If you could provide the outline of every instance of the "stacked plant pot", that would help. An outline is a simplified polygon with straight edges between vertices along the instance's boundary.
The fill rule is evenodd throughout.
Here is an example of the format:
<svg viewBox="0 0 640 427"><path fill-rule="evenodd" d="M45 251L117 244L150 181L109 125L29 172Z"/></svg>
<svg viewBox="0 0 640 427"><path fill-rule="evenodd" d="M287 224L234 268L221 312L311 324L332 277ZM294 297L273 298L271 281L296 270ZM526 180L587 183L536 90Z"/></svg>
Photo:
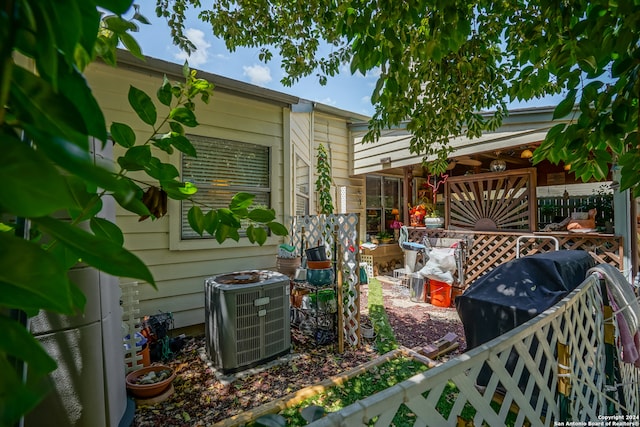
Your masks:
<svg viewBox="0 0 640 427"><path fill-rule="evenodd" d="M316 286L325 286L333 283L335 276L331 263L326 254L326 250L324 246L320 246L312 248L306 250L307 262L307 270L306 279L309 284Z"/></svg>

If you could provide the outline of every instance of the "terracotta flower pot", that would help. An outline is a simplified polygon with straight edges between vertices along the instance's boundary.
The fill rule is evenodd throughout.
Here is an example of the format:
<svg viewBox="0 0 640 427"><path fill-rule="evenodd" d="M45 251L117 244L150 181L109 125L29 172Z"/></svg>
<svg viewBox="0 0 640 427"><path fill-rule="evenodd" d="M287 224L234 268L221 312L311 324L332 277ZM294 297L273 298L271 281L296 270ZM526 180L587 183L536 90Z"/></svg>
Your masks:
<svg viewBox="0 0 640 427"><path fill-rule="evenodd" d="M169 388L176 375L173 369L164 365L155 365L133 371L126 376L126 387L134 397L145 399L157 396L161 394ZM153 376L162 379L154 382Z"/></svg>
<svg viewBox="0 0 640 427"><path fill-rule="evenodd" d="M322 269L331 268L331 260L321 261L316 261L308 260L307 263L307 268L310 269Z"/></svg>

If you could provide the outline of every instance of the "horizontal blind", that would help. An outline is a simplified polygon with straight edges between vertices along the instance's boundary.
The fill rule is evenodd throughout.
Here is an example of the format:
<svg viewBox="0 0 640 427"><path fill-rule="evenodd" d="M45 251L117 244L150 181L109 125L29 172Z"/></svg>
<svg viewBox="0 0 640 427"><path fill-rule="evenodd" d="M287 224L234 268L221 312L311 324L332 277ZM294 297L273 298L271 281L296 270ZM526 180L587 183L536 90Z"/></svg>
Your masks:
<svg viewBox="0 0 640 427"><path fill-rule="evenodd" d="M295 212L297 216L309 215L310 183L310 165L298 155L296 155L295 175L296 179L295 184Z"/></svg>
<svg viewBox="0 0 640 427"><path fill-rule="evenodd" d="M300 194L296 194L295 199L296 200L295 211L296 216L301 216L308 215L309 213L309 198L301 195Z"/></svg>
<svg viewBox="0 0 640 427"><path fill-rule="evenodd" d="M255 195L254 206L270 207L270 151L269 147L259 145L213 138L207 138L196 136L188 136L197 151L197 157L182 155L182 169L183 179L194 184L199 189L192 199L206 212L210 209L228 207L233 195L239 192L247 192ZM183 239L202 238L190 228L187 218L188 211L194 205L190 200L182 201L181 229Z"/></svg>
<svg viewBox="0 0 640 427"><path fill-rule="evenodd" d="M246 188L255 188L265 191L270 191L269 147L253 144L217 139L211 139L199 137L189 137L198 154L197 158L183 155L183 178L195 184L198 188L215 187L230 188L236 192Z"/></svg>

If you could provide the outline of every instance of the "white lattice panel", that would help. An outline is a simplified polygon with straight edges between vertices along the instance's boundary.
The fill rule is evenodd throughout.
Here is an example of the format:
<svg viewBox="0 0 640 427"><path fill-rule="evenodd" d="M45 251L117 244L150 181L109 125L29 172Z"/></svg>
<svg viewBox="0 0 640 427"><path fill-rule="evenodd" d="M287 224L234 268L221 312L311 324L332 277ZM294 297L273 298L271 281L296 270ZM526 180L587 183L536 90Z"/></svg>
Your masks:
<svg viewBox="0 0 640 427"><path fill-rule="evenodd" d="M402 406L408 407L413 416L400 420L407 425L422 426L469 425L458 418L465 412L467 418L472 417L472 425L519 425L544 426L565 425L565 421L585 423L599 421L603 415L639 414L639 369L633 365L614 360L620 369L620 378L607 378L606 362L607 358L604 329L603 299L599 280L593 274L575 290L553 307L531 320L483 345L381 392L366 398L310 424L314 426L386 426L395 424L394 418ZM561 408L560 381L569 384L568 414L563 415ZM558 358L560 348L567 348L568 361L560 365ZM623 402L615 398L618 390L622 390ZM616 333L617 348L613 351L620 354L619 337ZM618 327L614 317L613 323L617 333Z"/></svg>
<svg viewBox="0 0 640 427"><path fill-rule="evenodd" d="M142 367L142 355L137 353L135 338L137 332L140 332L138 282L120 283L123 315L122 321L127 331L124 335L129 335L129 339L125 341L128 345L128 349L125 349L125 366L128 373Z"/></svg>
<svg viewBox="0 0 640 427"><path fill-rule="evenodd" d="M361 262L362 263L366 264L366 269L367 277L370 279L374 277L373 262L373 255L365 255L361 254L360 256Z"/></svg>
<svg viewBox="0 0 640 427"><path fill-rule="evenodd" d="M342 295L338 296L343 302L342 322L345 343L354 346L358 345L358 317L359 309L358 302L359 288L358 239L358 214L340 214L338 215L314 215L293 217L290 229L290 244L298 249L301 254L308 248L324 245L329 258L341 261L342 269Z"/></svg>

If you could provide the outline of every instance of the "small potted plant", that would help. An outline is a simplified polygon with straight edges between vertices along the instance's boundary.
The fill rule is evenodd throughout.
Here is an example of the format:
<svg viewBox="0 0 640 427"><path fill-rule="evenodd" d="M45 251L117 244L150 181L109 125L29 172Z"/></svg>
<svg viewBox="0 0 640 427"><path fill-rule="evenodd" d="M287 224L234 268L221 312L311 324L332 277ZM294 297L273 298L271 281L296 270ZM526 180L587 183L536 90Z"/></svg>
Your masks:
<svg viewBox="0 0 640 427"><path fill-rule="evenodd" d="M382 231L378 233L377 237L381 243L388 243L392 241L393 237L391 234L385 231Z"/></svg>
<svg viewBox="0 0 640 427"><path fill-rule="evenodd" d="M426 218L434 217L434 212L436 212L435 216L438 216L437 211L435 206L432 202L425 198L423 198L418 204L412 207L409 207L410 220L411 226L418 227L425 226Z"/></svg>
<svg viewBox="0 0 640 427"><path fill-rule="evenodd" d="M419 204L409 208L410 219L410 225L413 227L418 227L424 225L424 218L426 215L426 210L423 204Z"/></svg>
<svg viewBox="0 0 640 427"><path fill-rule="evenodd" d="M427 217L424 218L425 226L428 228L442 228L444 223L444 219L437 210L434 209L429 213Z"/></svg>
<svg viewBox="0 0 640 427"><path fill-rule="evenodd" d="M367 316L363 315L360 318L360 332L362 337L364 338L371 339L375 338L375 331L373 325L371 321Z"/></svg>
<svg viewBox="0 0 640 427"><path fill-rule="evenodd" d="M163 365L154 365L136 370L128 374L125 379L127 388L133 396L142 399L148 399L159 395L169 389L176 376L175 371L170 367Z"/></svg>
<svg viewBox="0 0 640 427"><path fill-rule="evenodd" d="M301 257L293 246L285 244L281 244L278 249L278 254L276 260L276 267L279 272L293 278L297 269L301 266Z"/></svg>

